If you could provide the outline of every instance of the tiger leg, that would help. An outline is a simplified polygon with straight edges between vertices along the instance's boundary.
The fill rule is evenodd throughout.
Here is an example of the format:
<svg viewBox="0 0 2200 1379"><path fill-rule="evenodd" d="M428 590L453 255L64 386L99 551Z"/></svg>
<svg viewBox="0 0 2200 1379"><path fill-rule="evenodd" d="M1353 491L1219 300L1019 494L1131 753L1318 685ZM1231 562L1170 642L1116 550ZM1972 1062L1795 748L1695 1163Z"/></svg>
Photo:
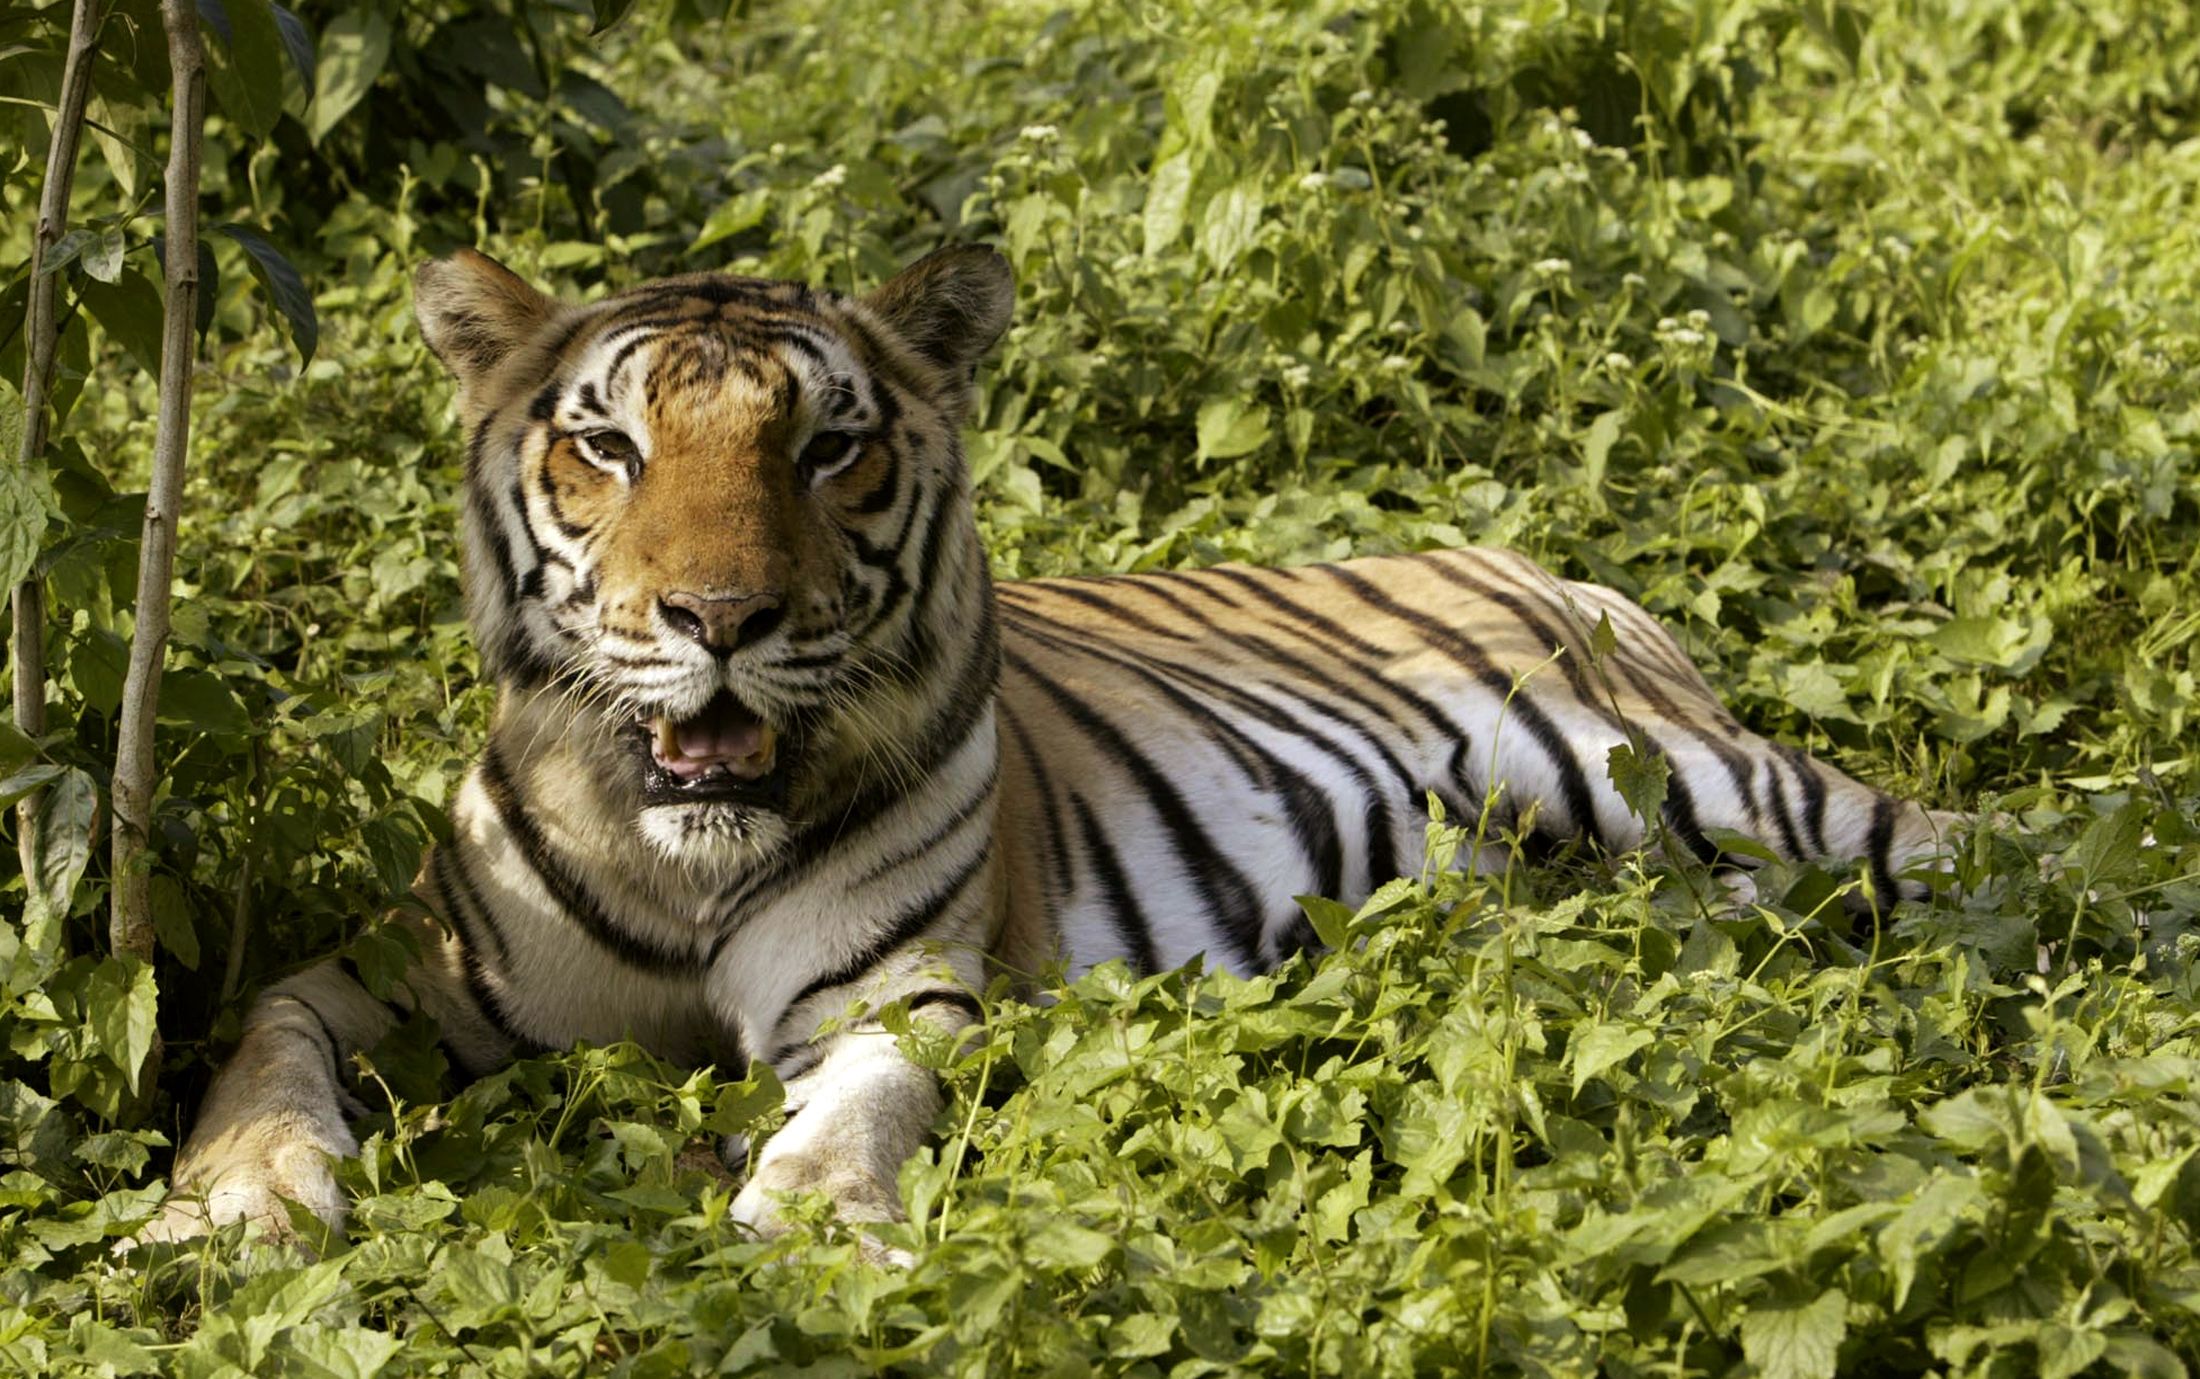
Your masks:
<svg viewBox="0 0 2200 1379"><path fill-rule="evenodd" d="M1672 767L1663 819L1668 845L1714 865L1739 867L1728 887L1744 904L1755 888L1745 884L1748 860L1723 853L1709 834L1729 832L1749 837L1786 860L1860 865L1869 887L1850 896L1850 908L1862 912L1885 908L1898 899L1923 899L1931 888L1906 874L1919 867L1946 866L1957 832L1968 822L1962 814L1927 809L1876 790L1803 753L1732 726L1714 740L1699 728L1686 733L1669 729L1659 735Z"/></svg>
<svg viewBox="0 0 2200 1379"><path fill-rule="evenodd" d="M869 1017L800 1045L774 1061L795 1072L786 1085L787 1120L753 1159L750 1176L731 1208L732 1219L767 1237L785 1229L780 1210L787 1195L820 1191L832 1201L841 1219L851 1223L894 1221L903 1217L898 1185L900 1166L928 1140L944 1103L936 1075L908 1059L897 1036ZM874 1006L907 999L912 1025L953 1036L973 1025L981 1008L962 978L929 964L901 979L874 985Z"/></svg>
<svg viewBox="0 0 2200 1379"><path fill-rule="evenodd" d="M333 1228L341 1226L347 1206L334 1172L335 1161L359 1152L349 1121L364 1110L349 1086L350 1057L377 1044L421 1002L440 1025L447 1048L467 1067L485 1067L509 1052L485 1026L451 961L455 940L421 921L416 928L426 958L409 967L392 1003L374 997L340 959L323 960L267 989L251 1007L239 1045L214 1078L171 1174L171 1197L159 1215L137 1233L138 1241L179 1240L243 1220L280 1239L292 1233L286 1202L300 1203Z"/></svg>
<svg viewBox="0 0 2200 1379"><path fill-rule="evenodd" d="M852 1223L893 1221L903 1217L897 1182L900 1165L926 1142L944 1101L935 1074L909 1061L894 1035L876 1028L829 1037L829 1048L817 1065L787 1085L788 1121L765 1145L730 1212L733 1220L769 1237L783 1231L782 1198L819 1191L830 1199L842 1220Z"/></svg>
<svg viewBox="0 0 2200 1379"><path fill-rule="evenodd" d="M372 1046L397 1023L397 1014L372 996L333 959L309 968L266 991L249 1011L240 1045L214 1079L172 1173L172 1194L162 1213L137 1234L144 1241L184 1239L242 1219L279 1238L292 1233L285 1201L301 1204L332 1226L342 1221L346 1207L331 1164L359 1150L347 1121L362 1110L346 1085L344 1070L351 1052Z"/></svg>

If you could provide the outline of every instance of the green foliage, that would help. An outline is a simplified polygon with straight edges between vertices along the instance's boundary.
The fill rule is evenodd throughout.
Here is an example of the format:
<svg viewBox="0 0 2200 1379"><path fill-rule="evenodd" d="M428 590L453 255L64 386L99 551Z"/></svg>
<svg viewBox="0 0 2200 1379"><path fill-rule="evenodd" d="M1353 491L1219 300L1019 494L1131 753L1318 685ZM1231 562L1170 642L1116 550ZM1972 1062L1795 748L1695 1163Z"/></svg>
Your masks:
<svg viewBox="0 0 2200 1379"><path fill-rule="evenodd" d="M260 234L218 239L161 740L156 969L104 957L93 933L108 881L95 834L119 688L152 407L143 356L155 131L126 95L163 89L157 43L111 60L67 262L64 402L50 475L0 480L0 568L36 560L56 613L52 734L34 744L0 733L0 803L43 785L48 855L5 893L25 921L0 936L0 1356L41 1373L1308 1372L2179 1374L2199 1350L2195 751L2200 334L2193 108L2200 25L2186 6L1994 0L1930 7L1834 3L1197 6L753 5L721 28L620 5L302 5L236 4L218 51L207 205ZM452 1093L419 1027L373 1054L379 1097L351 1231L317 1262L220 1243L110 1265L107 1246L152 1209L174 1136L254 986L340 943L372 978L406 956L375 918L402 897L489 707L460 618L449 391L410 327L405 273L422 254L474 241L576 295L677 268L728 267L850 288L947 236L995 239L1019 272L1019 320L986 374L970 448L987 536L1004 576L1501 543L1637 596L1669 623L1744 719L1894 790L1989 815L1940 900L1852 929L1839 875L1769 866L1737 908L1704 876L1633 858L1400 882L1361 909L1307 902L1332 956L1261 979L1095 971L1042 1008L998 1002L972 1046L923 1049L952 1090L939 1141L905 1171L907 1271L878 1271L821 1221L769 1246L733 1234L708 1139L770 1128L778 1098L767 1074L675 1072L623 1047L532 1061ZM50 101L56 7L0 11L0 96ZM20 249L37 168L0 151L1 246ZM1666 763L1631 748L1609 764L1638 813L1656 815ZM0 293L0 374L19 372L20 285ZM130 1083L156 1014L170 1062L158 1089ZM1455 859L1493 843L1470 818L1437 847ZM41 149L43 124L0 102L7 135Z"/></svg>

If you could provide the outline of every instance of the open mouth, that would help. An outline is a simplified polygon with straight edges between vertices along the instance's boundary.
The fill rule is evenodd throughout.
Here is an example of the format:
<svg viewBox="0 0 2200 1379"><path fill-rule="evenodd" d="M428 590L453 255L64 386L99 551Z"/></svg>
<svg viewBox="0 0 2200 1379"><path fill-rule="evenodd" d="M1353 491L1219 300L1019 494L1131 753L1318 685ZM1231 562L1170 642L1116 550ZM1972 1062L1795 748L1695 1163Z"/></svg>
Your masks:
<svg viewBox="0 0 2200 1379"><path fill-rule="evenodd" d="M722 690L695 716L678 720L662 717L643 719L636 725L646 747L643 790L646 804L726 801L775 806L784 802L787 771L779 730L730 694Z"/></svg>

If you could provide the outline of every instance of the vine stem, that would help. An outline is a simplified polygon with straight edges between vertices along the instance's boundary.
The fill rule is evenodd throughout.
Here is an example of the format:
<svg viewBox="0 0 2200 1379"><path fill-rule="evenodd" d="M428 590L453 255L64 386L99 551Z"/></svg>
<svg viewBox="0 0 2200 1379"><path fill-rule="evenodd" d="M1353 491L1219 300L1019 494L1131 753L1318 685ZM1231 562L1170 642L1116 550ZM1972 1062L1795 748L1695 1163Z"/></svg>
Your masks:
<svg viewBox="0 0 2200 1379"><path fill-rule="evenodd" d="M59 335L57 305L58 274L45 271L45 259L65 230L88 97L99 23L96 0L75 0L32 247L24 339L26 356L22 395L25 411L17 461L34 472L43 464L49 424L48 399ZM45 602L42 581L34 569L12 590L12 694L15 726L33 741L46 732ZM17 840L25 884L34 886L41 843L39 822L40 792L33 791L17 804Z"/></svg>
<svg viewBox="0 0 2200 1379"><path fill-rule="evenodd" d="M150 902L149 828L155 785L155 719L165 648L169 638L174 548L189 430L198 272L198 198L205 91L204 60L194 0L162 0L162 16L170 58L172 85L171 142L165 185L165 296L155 451L143 529L129 661L122 696L113 789L111 951L150 962L156 949ZM157 1036L139 1080L143 1086L157 1069L161 1054Z"/></svg>

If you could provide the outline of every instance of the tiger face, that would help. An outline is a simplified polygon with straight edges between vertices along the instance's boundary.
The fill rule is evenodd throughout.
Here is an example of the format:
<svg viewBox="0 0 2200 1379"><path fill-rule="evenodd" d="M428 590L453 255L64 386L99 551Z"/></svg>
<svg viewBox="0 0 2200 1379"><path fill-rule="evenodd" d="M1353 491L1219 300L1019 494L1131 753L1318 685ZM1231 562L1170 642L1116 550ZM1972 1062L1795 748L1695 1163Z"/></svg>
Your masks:
<svg viewBox="0 0 2200 1379"><path fill-rule="evenodd" d="M562 307L486 257L465 250L419 271L415 303L427 342L458 378L469 442L464 515L469 610L488 670L504 689L499 718L567 736L590 774L667 860L721 866L766 855L873 779L894 773L941 657L985 658L991 607L958 437L975 363L1006 326L1013 291L1005 264L990 250L961 247L928 256L867 298L851 299L796 284L704 274L662 281L582 307Z"/></svg>

